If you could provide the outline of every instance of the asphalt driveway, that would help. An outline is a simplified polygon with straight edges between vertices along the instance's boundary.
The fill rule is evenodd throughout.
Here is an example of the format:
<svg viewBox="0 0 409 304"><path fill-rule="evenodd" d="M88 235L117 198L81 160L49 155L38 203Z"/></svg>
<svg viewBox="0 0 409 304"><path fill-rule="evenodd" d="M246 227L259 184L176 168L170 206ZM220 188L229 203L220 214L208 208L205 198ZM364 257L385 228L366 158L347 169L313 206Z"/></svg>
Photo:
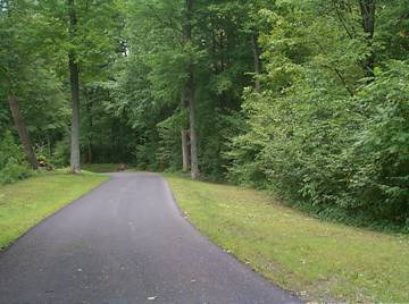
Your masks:
<svg viewBox="0 0 409 304"><path fill-rule="evenodd" d="M0 255L0 304L63 303L127 304L142 303L190 304L257 303L300 303L299 299L290 295L268 282L200 235L180 214L165 180L158 176L147 173L118 173L112 175L111 180L63 209L34 228L7 250Z"/></svg>

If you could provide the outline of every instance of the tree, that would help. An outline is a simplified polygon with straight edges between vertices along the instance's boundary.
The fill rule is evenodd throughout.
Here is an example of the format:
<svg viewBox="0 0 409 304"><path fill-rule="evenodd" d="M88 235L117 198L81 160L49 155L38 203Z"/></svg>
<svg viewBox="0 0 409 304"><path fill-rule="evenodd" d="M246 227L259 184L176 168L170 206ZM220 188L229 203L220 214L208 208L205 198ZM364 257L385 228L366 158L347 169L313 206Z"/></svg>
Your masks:
<svg viewBox="0 0 409 304"><path fill-rule="evenodd" d="M201 176L215 180L229 179L235 182L273 189L289 201L295 201L317 213L334 214L339 218L371 218L402 226L407 219L407 88L406 83L409 42L408 0L277 1L265 0L166 0L148 1L102 0L98 1L76 0L2 0L0 15L0 56L1 70L0 97L8 103L0 103L0 125L2 129L12 129L14 124L28 160L36 167L34 150L42 160L46 154L57 165L67 164L71 153L71 171L79 172L81 150L87 162L131 162L143 170L189 170L193 179ZM65 100L67 91L71 92L71 108ZM71 126L71 148L66 136ZM0 136L11 137L10 132L2 132Z"/></svg>
<svg viewBox="0 0 409 304"><path fill-rule="evenodd" d="M72 173L78 173L80 170L80 129L79 111L80 107L79 76L79 71L77 59L74 48L68 50L68 66L70 78L71 100L72 109L71 132L71 148L70 165ZM71 40L75 39L77 28L77 16L75 4L75 0L67 0L67 5L69 20L69 36Z"/></svg>
<svg viewBox="0 0 409 304"><path fill-rule="evenodd" d="M397 51L406 45L398 38L401 25L391 16L403 15L398 6L385 2L375 29L375 1L335 1L324 4L320 1L298 2L278 2L276 9L262 12L273 30L262 33L259 40L262 44L265 73L260 77L262 84L260 93L250 88L246 90L243 111L246 118L242 132L232 140L232 148L226 155L232 162L229 172L231 180L256 186L272 188L290 201L299 202L311 211L366 225L382 219L403 226L408 217L408 211L403 202L407 199L404 183L406 176L401 169L409 166L402 156L408 147L397 142L407 136L404 115L407 103L407 88L396 79L406 77L405 58L399 51L392 55L401 60L390 62L391 51L380 46L389 39L398 44ZM380 130L390 133L390 140L380 139L386 134ZM368 81L368 77L377 79Z"/></svg>
<svg viewBox="0 0 409 304"><path fill-rule="evenodd" d="M195 129L197 161L205 174L211 174L220 179L226 166L220 152L224 147L225 137L233 123L227 118L231 111L240 110L241 92L243 86L250 85L252 81L249 71L254 68L250 32L246 28L250 18L245 14L247 7L240 1L229 2L219 1L208 2L198 1L193 3L160 1L154 3L150 2L142 2L132 5L133 9L128 18L128 28L132 30L128 41L131 61L137 55L147 68L146 80L149 85L149 95L141 99L149 99L152 104L160 105L169 112L169 106L174 109L164 121L157 127L164 144L159 147L161 157L165 157L167 162L179 163L181 168L188 169L195 157L191 157L193 148L190 131L192 124L189 116L193 114ZM179 123L179 130L176 134L171 131L175 123ZM189 95L194 102L194 106L190 108ZM132 90L128 96L135 96L136 92ZM188 5L192 5L190 14ZM216 127L221 132L215 132ZM174 158L181 158L176 162ZM175 138L166 138L171 135ZM140 82L135 78L135 83ZM140 121L140 117L134 119Z"/></svg>
<svg viewBox="0 0 409 304"><path fill-rule="evenodd" d="M372 41L374 37L375 29L375 22L376 4L376 0L359 0L360 12L361 13L362 25L364 31L367 36L368 44L370 48L372 47ZM367 77L374 77L375 56L375 52L371 49L365 60L364 66L365 66Z"/></svg>
<svg viewBox="0 0 409 304"><path fill-rule="evenodd" d="M189 123L190 127L189 129L190 147L191 175L192 179L196 179L200 176L198 156L197 140L196 111L196 103L195 76L195 68L194 63L191 57L188 61L186 69L187 77L183 93L184 98L186 103L188 107L189 117ZM192 23L194 10L195 0L186 0L185 17L183 28L183 41L186 48L192 48Z"/></svg>
<svg viewBox="0 0 409 304"><path fill-rule="evenodd" d="M12 92L8 97L8 101L14 122L20 138L20 140L24 149L25 154L33 169L39 169L39 164L36 157L30 140L25 122L22 116L20 107L17 98Z"/></svg>
<svg viewBox="0 0 409 304"><path fill-rule="evenodd" d="M25 65L33 55L25 49L29 46L24 43L24 39L31 34L22 24L22 20L27 19L33 22L29 13L29 8L24 2L18 1L0 1L1 10L0 14L2 31L3 35L2 40L5 44L2 48L1 57L2 66L1 73L4 80L3 84L5 88L7 99L14 122L16 128L27 159L30 163L33 169L38 169L39 165L32 146L26 124L21 112L20 104L17 95L19 80L21 81L20 73L24 73Z"/></svg>
<svg viewBox="0 0 409 304"><path fill-rule="evenodd" d="M80 172L80 100L81 94L80 75L84 82L82 86L86 85L88 80L101 77L105 75L100 67L107 67L116 55L115 53L121 41L116 35L118 34L118 28L122 26L120 19L120 3L112 0L106 0L99 3L89 3L88 1L76 0L66 0L65 5L66 10L68 35L62 34L60 43L65 48L68 59L68 65L72 113L71 120L70 161L71 171L75 173ZM65 16L57 14L55 17L58 17L64 24ZM101 76L96 75L100 72Z"/></svg>

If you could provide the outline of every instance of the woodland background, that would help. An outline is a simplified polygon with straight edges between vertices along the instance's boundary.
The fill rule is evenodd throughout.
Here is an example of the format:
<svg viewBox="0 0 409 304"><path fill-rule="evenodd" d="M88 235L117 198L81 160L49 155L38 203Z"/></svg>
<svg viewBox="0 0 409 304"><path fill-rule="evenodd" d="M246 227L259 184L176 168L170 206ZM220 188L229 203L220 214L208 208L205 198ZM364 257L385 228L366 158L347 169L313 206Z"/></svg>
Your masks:
<svg viewBox="0 0 409 304"><path fill-rule="evenodd" d="M385 230L409 231L409 0L252 0L134 0L0 0L0 183L10 183L32 175L39 166L64 167L70 165L73 172L78 172L82 163L126 163L141 170L160 171L190 171L192 177L233 183L265 189L283 198L287 203L322 217Z"/></svg>

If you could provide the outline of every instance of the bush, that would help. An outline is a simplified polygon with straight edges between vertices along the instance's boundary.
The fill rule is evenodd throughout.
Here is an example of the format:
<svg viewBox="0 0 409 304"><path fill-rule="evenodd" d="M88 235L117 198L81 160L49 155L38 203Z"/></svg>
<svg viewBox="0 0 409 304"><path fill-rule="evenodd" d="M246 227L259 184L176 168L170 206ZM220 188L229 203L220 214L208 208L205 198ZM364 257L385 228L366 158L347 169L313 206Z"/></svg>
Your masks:
<svg viewBox="0 0 409 304"><path fill-rule="evenodd" d="M0 171L0 184L9 184L29 177L33 174L32 173L28 167L24 165L18 164L14 159L10 159L5 166Z"/></svg>
<svg viewBox="0 0 409 304"><path fill-rule="evenodd" d="M337 93L336 86L331 88L324 74L311 73L310 68L299 67L290 77L291 86L286 93L277 96L273 89L262 94L252 93L247 94L244 112L248 116L247 131L234 139L228 156L233 160L228 174L232 181L271 189L280 193L287 201L294 202L303 209L316 213L323 217L385 228L398 227L404 228L409 222L409 83L402 79L409 79L409 69L406 61L394 61L384 65L383 70L377 69L375 81L361 85L353 96Z"/></svg>
<svg viewBox="0 0 409 304"><path fill-rule="evenodd" d="M62 140L58 142L57 142L53 153L51 159L51 164L54 166L62 168L67 166L69 165L70 153L70 149L68 140Z"/></svg>
<svg viewBox="0 0 409 304"><path fill-rule="evenodd" d="M28 177L32 175L32 171L29 167L26 161L23 153L20 147L15 143L11 132L7 131L0 142L0 184L9 184Z"/></svg>
<svg viewBox="0 0 409 304"><path fill-rule="evenodd" d="M353 145L345 152L344 161L354 161L354 167L348 185L348 192L356 199L352 201L356 205L369 210L374 216L383 218L403 224L409 220L409 83L402 79L409 79L409 71L408 62L394 61L388 64L384 71L377 71L376 81L364 87L358 95L358 103L370 109L362 119L363 129L356 134Z"/></svg>

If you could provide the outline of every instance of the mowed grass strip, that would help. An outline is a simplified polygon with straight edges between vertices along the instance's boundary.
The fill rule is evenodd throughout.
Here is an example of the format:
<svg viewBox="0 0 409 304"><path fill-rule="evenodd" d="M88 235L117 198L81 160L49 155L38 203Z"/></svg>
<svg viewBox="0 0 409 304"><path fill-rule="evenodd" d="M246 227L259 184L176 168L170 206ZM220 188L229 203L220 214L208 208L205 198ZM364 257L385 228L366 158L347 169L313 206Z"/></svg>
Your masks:
<svg viewBox="0 0 409 304"><path fill-rule="evenodd" d="M10 185L0 186L0 250L5 248L20 236L43 219L48 216L54 213L64 206L78 198L108 179L106 176L100 176L93 174L74 175L64 174L46 174L33 177L23 181Z"/></svg>
<svg viewBox="0 0 409 304"><path fill-rule="evenodd" d="M409 237L405 235L389 235L321 221L307 216L272 200L267 194L259 191L232 186L218 185L193 181L177 177L167 177L168 181L179 205L198 229L217 244L283 288L295 292L306 300L315 301L383 302L409 303Z"/></svg>

